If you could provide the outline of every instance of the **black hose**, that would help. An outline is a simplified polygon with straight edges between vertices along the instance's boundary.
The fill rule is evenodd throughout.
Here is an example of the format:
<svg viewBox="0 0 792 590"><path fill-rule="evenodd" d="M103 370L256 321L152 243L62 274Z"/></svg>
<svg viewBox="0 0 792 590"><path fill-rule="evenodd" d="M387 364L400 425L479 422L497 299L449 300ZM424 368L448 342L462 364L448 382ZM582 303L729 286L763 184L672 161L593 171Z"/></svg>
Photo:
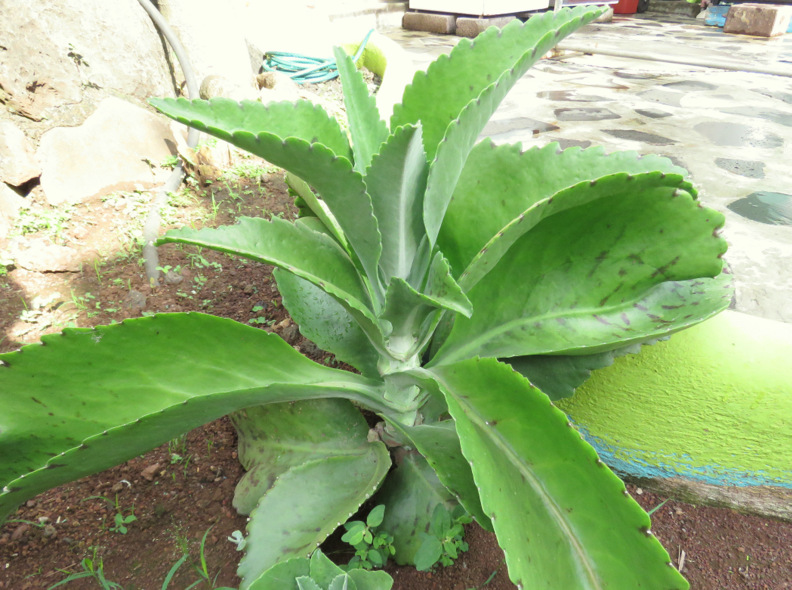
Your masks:
<svg viewBox="0 0 792 590"><path fill-rule="evenodd" d="M176 191L180 185L185 175L181 162L179 162L165 183L158 191L153 201L145 222L143 230L143 237L144 241L143 252L144 265L151 286L159 286L159 259L157 250L154 244L159 234L161 223L160 210L167 203L168 193ZM143 9L147 12L157 28L172 48L184 75L189 98L199 98L199 86L194 72L191 67L186 51L164 18L155 6L148 0L138 0ZM200 134L196 129L190 128L188 133L187 144L190 148L194 148L198 142Z"/></svg>

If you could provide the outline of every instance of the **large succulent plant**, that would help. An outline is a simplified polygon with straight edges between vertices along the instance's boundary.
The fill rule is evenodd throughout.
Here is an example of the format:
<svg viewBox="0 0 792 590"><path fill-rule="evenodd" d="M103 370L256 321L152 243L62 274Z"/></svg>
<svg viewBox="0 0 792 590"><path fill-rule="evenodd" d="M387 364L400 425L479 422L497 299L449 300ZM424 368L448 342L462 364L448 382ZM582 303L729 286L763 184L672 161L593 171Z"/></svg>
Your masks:
<svg viewBox="0 0 792 590"><path fill-rule="evenodd" d="M305 336L358 370L359 374L325 367L306 359L277 336L228 320L200 314L165 314L92 329L71 329L1 358L0 379L1 519L21 502L42 490L119 463L209 420L231 413L240 435L240 458L248 472L236 491L235 506L251 516L245 554L238 570L247 589L273 564L309 553L376 491L388 506L386 528L394 533L398 561L410 563L436 506L462 504L484 528L494 530L505 552L511 579L523 588L687 588L649 529L650 520L551 400L571 394L591 370L644 343L706 319L728 305L727 281L720 275L725 244L717 235L723 216L698 204L684 171L664 158L547 146L528 150L476 140L509 88L556 42L600 14L598 9L580 8L537 16L464 41L415 77L386 125L350 57L337 50L350 136L322 109L307 102L269 104L158 99L151 103L170 117L232 143L288 170L302 213L295 222L246 218L230 228L170 231L162 241L204 246L274 265L284 303ZM382 422L371 431L358 407L374 412Z"/></svg>

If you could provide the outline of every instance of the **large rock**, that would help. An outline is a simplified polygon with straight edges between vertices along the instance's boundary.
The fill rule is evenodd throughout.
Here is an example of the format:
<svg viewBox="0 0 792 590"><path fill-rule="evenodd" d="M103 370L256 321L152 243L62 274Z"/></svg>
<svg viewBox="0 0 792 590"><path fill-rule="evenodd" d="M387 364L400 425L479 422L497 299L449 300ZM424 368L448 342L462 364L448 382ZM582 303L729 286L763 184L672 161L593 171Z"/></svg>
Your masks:
<svg viewBox="0 0 792 590"><path fill-rule="evenodd" d="M17 251L14 256L15 264L24 269L37 272L78 272L82 266L78 251L72 248L51 243L47 239L37 238L28 241L25 248Z"/></svg>
<svg viewBox="0 0 792 590"><path fill-rule="evenodd" d="M0 181L15 186L19 186L40 175L40 168L35 160L33 147L22 131L12 121L0 121Z"/></svg>
<svg viewBox="0 0 792 590"><path fill-rule="evenodd" d="M175 153L175 142L170 131L168 120L118 98L106 98L91 116L79 127L53 129L44 134L37 154L42 166L41 186L49 204L76 203L96 195L115 191L151 187L163 182L170 171L155 168L148 163L159 164Z"/></svg>
<svg viewBox="0 0 792 590"><path fill-rule="evenodd" d="M11 111L36 121L48 118L50 126L59 124L57 115L51 111L82 102L85 97L111 93L137 97L142 100L152 96L173 94L173 83L160 38L150 19L136 0L58 0L56 9L50 0L0 0L0 36L3 48L0 64L0 102L5 103Z"/></svg>
<svg viewBox="0 0 792 590"><path fill-rule="evenodd" d="M0 182L0 242L6 238L20 207L24 204L24 198L20 196L3 182Z"/></svg>

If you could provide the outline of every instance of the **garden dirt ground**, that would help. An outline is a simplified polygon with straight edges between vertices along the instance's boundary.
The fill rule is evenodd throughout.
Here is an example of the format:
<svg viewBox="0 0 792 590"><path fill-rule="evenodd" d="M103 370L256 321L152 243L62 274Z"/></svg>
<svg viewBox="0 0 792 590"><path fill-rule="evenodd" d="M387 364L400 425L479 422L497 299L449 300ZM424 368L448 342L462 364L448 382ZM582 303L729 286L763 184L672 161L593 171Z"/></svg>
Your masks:
<svg viewBox="0 0 792 590"><path fill-rule="evenodd" d="M240 555L228 537L245 527L245 518L236 514L230 504L234 486L242 474L235 452L235 432L227 419L220 419L116 468L49 491L25 503L0 530L0 590L48 589L71 574L85 571L89 563L122 589L158 590L173 567L185 557L170 584L169 589L235 587L239 584L234 571ZM153 289L146 277L136 239L151 196L144 193L128 193L95 200L67 210L47 208L33 190L31 208L24 212L10 241L0 242L0 249L22 249L36 239L72 248L82 263L75 272L38 272L12 266L0 273L0 352L8 352L67 326L92 326L151 313L194 310L217 314L281 334L288 342L322 363L332 358L304 340L283 309L267 266L204 250L168 245L160 247L160 265L171 270L169 281ZM792 525L717 508L697 507L663 498L630 486L631 494L647 511L660 506L653 515L653 530L696 590L792 590ZM191 188L172 198L164 216L170 226L231 223L238 215L293 216L295 212L280 173L255 160L240 160L231 174L192 180ZM493 536L472 524L466 533L471 548L451 567L425 573L389 566L395 581L394 590L512 590L502 555ZM82 578L59 587L72 590L102 587L92 578ZM116 515L136 517L126 524L126 532L116 526ZM326 551L333 557L344 559L332 544ZM179 363L179 352L174 350L173 363Z"/></svg>

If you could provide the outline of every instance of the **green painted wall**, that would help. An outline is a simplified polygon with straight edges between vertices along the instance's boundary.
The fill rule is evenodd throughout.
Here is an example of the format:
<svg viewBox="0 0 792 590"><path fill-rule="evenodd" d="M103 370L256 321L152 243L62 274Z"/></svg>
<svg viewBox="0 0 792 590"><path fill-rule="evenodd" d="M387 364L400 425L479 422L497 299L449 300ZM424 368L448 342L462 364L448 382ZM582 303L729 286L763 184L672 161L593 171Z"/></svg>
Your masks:
<svg viewBox="0 0 792 590"><path fill-rule="evenodd" d="M792 488L792 325L727 311L704 323L674 335L670 340L644 347L641 353L620 358L610 367L595 372L590 379L573 397L558 403L559 407L568 412L607 463L621 472L637 477L665 477L682 476L705 482L729 485L772 485Z"/></svg>

